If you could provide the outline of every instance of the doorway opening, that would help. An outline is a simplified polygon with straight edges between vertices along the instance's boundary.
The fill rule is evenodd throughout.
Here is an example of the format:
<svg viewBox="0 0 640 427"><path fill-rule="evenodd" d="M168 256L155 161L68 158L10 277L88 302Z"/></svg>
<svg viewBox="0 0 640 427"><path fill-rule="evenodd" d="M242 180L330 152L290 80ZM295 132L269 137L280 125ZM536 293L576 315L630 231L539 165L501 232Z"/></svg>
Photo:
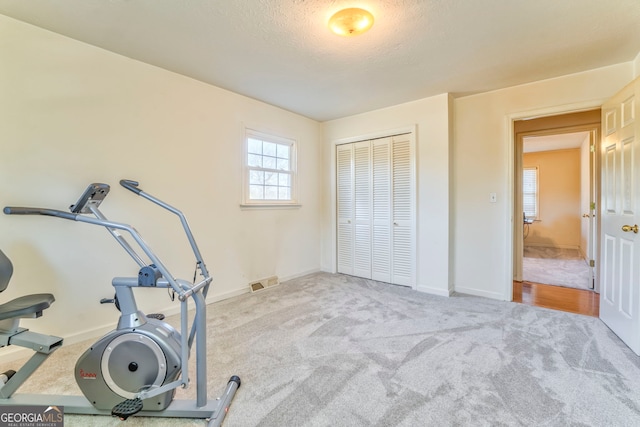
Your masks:
<svg viewBox="0 0 640 427"><path fill-rule="evenodd" d="M575 298L583 299L598 291L598 268L597 263L599 248L598 238L599 228L598 208L600 171L596 147L600 132L600 109L581 112L514 121L514 178L514 219L514 240L513 244L514 300L524 301L527 291L531 294L545 289L546 300L564 299L575 292L566 292L567 287L577 291ZM553 308L553 301L547 301L545 306Z"/></svg>

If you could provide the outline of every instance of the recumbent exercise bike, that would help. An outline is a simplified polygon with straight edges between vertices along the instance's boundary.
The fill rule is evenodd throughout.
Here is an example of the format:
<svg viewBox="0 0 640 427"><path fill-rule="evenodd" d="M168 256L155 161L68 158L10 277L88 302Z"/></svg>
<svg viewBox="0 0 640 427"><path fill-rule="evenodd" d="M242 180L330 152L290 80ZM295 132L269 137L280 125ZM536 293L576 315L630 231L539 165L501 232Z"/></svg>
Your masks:
<svg viewBox="0 0 640 427"><path fill-rule="evenodd" d="M126 224L109 221L98 208L110 190L109 184L91 183L68 212L51 209L16 207L4 207L4 213L10 215L46 215L105 227L140 267L138 277L115 277L112 281L115 291L115 299L104 299L100 302L115 302L121 313L116 329L108 333L82 354L75 365L75 379L84 396L23 395L14 393L54 351L62 345L62 338L33 332L19 326L19 318L37 318L54 302L54 296L50 294L34 294L17 298L0 306L0 347L16 345L34 350L35 354L17 371L4 372L5 383L0 382L0 405L51 405L64 406L65 413L77 414L112 415L124 420L133 415L160 417L200 418L209 420L209 426L220 426L241 383L240 378L234 375L229 380L222 396L213 400L207 398L206 355L206 295L212 279L205 265L185 217L179 210L141 190L135 180L121 180L120 185L178 216L196 259L196 272L200 272L202 279L198 284L175 278L134 228ZM163 316L147 316L138 309L133 291L136 287L169 289L177 295L181 309L180 332L161 320ZM188 360L194 340L196 344L196 400L174 400L175 389L189 387ZM0 293L6 289L13 271L11 261L0 250ZM127 231L151 262L147 263L118 231ZM193 323L190 328L188 319L189 299L193 300L195 307Z"/></svg>

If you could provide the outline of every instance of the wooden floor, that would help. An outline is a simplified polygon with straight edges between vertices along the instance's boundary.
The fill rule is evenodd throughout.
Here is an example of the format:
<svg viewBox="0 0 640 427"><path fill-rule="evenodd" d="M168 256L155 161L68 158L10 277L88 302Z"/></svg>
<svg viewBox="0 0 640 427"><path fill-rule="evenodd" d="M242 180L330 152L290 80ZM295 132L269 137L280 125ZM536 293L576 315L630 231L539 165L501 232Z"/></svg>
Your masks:
<svg viewBox="0 0 640 427"><path fill-rule="evenodd" d="M523 282L513 281L513 301L529 305L543 307L563 311L597 317L599 316L599 294L595 292L564 287L540 284L524 281Z"/></svg>

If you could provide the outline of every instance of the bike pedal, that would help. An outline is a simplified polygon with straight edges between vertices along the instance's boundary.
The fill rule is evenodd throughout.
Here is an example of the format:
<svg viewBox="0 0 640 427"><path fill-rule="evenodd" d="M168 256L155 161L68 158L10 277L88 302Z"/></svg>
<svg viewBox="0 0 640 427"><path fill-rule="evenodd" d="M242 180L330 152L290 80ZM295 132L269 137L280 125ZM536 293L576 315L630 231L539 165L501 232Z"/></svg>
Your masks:
<svg viewBox="0 0 640 427"><path fill-rule="evenodd" d="M117 417L124 421L129 417L139 412L143 409L143 402L139 397L134 399L128 399L118 404L113 408L111 412L112 416Z"/></svg>
<svg viewBox="0 0 640 427"><path fill-rule="evenodd" d="M161 321L165 319L165 315L161 313L155 313L151 314L147 314L146 316L147 318L151 318L156 319Z"/></svg>

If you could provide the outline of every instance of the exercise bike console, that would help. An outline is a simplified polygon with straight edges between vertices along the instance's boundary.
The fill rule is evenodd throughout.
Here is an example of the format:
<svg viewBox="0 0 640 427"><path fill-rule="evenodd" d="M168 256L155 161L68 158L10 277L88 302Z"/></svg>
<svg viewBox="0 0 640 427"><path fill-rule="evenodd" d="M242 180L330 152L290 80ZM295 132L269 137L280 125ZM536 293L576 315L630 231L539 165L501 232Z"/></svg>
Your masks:
<svg viewBox="0 0 640 427"><path fill-rule="evenodd" d="M97 183L93 183L88 186L75 204L70 206L70 211L73 213L87 214L92 212L91 208L98 208L109 192L110 188L109 184Z"/></svg>

